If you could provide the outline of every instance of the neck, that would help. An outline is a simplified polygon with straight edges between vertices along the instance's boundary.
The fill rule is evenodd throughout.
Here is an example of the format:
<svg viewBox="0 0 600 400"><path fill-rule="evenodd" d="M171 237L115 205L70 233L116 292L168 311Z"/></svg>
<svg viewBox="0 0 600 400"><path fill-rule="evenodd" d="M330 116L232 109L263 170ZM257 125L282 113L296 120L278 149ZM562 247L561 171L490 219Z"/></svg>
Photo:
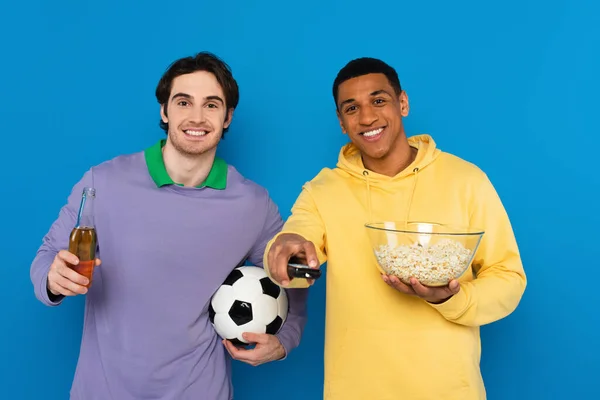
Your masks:
<svg viewBox="0 0 600 400"><path fill-rule="evenodd" d="M404 140L399 142L397 146L387 155L383 158L379 159L373 159L363 156L363 163L366 168L376 173L391 177L395 176L406 169L415 159L418 151L416 148L410 146L407 140Z"/></svg>
<svg viewBox="0 0 600 400"><path fill-rule="evenodd" d="M168 141L163 148L163 158L166 170L173 181L182 184L187 187L196 187L205 181L212 167L216 154L216 148L210 150L204 153L196 155L189 155L183 154L176 149Z"/></svg>

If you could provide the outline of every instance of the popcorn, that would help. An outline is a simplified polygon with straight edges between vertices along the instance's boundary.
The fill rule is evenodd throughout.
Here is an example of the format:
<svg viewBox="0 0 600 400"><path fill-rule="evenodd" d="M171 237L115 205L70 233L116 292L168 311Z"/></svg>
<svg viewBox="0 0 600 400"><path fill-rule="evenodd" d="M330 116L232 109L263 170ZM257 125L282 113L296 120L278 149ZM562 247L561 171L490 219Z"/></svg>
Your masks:
<svg viewBox="0 0 600 400"><path fill-rule="evenodd" d="M462 243L448 239L441 239L435 244L428 246L423 246L419 244L394 246L388 245L382 245L375 249L375 255L379 264L387 274L396 276L407 284L410 277L414 277L422 284L428 286L442 286L448 284L450 280L457 278L465 272L472 257L472 250L465 248Z"/></svg>

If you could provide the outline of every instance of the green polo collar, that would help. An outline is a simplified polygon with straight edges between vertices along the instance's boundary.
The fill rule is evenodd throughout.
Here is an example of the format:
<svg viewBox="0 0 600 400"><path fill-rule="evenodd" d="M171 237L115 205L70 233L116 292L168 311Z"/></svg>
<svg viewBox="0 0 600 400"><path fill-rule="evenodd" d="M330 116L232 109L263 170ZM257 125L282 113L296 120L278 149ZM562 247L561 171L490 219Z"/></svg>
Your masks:
<svg viewBox="0 0 600 400"><path fill-rule="evenodd" d="M148 170L157 187L173 184L183 186L183 184L175 183L168 174L164 162L162 152L162 147L166 144L166 139L162 139L152 146L145 150L145 158ZM216 156L212 167L205 181L197 188L208 187L219 190L225 189L227 180L227 165L225 161Z"/></svg>

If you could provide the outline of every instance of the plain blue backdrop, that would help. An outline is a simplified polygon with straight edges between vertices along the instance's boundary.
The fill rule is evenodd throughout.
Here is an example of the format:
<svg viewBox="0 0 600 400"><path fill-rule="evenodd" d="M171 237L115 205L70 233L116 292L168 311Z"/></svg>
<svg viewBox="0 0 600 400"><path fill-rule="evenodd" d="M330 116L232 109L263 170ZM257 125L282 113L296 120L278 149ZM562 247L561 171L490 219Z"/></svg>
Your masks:
<svg viewBox="0 0 600 400"><path fill-rule="evenodd" d="M597 292L599 201L600 182L595 151L600 143L597 112L600 83L600 5L591 1L506 0L501 2L424 0L416 1L213 1L177 2L153 1L5 1L0 6L0 111L3 146L1 161L2 181L1 267L0 398L66 400L77 359L82 322L82 298L69 299L60 308L45 308L34 297L28 269L36 251L74 183L88 167L120 154L139 151L165 136L158 127L159 109L154 97L155 85L170 61L205 49L216 53L230 64L241 88L241 100L230 131L218 152L248 177L267 187L286 218L302 184L325 166L333 166L345 138L338 128L330 87L337 71L350 59L361 56L379 57L396 67L411 102L411 114L405 121L409 134L431 133L440 147L479 165L491 177L511 217L530 284L518 309L512 316L482 329L483 352L482 368L490 399L596 399L599 349ZM322 395L325 286L320 282L312 290L309 321L301 346L284 361L255 368L236 363L234 369L236 400L319 399ZM390 345L411 345L390 339Z"/></svg>

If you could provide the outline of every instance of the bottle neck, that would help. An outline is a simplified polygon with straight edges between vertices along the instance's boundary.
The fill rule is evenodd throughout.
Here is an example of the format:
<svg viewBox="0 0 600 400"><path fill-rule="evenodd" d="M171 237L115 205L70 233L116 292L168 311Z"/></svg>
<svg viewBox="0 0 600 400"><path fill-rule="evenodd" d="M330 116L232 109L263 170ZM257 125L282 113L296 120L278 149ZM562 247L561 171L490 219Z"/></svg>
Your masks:
<svg viewBox="0 0 600 400"><path fill-rule="evenodd" d="M76 228L95 228L94 217L94 213L95 193L94 189L89 188L85 188L83 192L79 210L76 223Z"/></svg>

